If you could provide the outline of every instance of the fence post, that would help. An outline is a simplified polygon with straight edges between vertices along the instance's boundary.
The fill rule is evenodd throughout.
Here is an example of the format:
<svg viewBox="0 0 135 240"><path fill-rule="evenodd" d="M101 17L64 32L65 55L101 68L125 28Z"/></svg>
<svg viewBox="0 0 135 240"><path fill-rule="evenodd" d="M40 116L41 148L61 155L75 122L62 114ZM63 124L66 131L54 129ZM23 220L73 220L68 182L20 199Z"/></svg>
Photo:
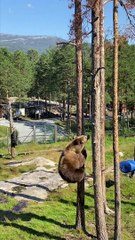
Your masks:
<svg viewBox="0 0 135 240"><path fill-rule="evenodd" d="M8 153L10 153L9 144L9 140L8 127L6 130L6 135L7 145Z"/></svg>
<svg viewBox="0 0 135 240"><path fill-rule="evenodd" d="M33 129L33 142L36 143L36 128L34 124Z"/></svg>
<svg viewBox="0 0 135 240"><path fill-rule="evenodd" d="M46 128L46 124L44 124L44 129L45 139L44 137L45 143L47 139L46 138L46 132L47 134Z"/></svg>
<svg viewBox="0 0 135 240"><path fill-rule="evenodd" d="M54 142L57 142L57 125L54 125Z"/></svg>

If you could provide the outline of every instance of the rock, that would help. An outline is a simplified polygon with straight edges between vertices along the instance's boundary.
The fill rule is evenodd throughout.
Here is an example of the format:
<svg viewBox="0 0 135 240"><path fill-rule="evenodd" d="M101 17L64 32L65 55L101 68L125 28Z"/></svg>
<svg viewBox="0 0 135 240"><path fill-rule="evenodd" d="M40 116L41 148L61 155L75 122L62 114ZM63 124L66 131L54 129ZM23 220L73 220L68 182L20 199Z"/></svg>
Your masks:
<svg viewBox="0 0 135 240"><path fill-rule="evenodd" d="M68 184L64 182L60 176L57 171L56 164L56 163L50 160L46 159L42 157L39 157L27 162L22 162L16 164L18 167L18 164L21 165L36 164L37 168L33 171L25 173L18 177L4 181L0 181L0 190L5 193L9 195L14 196L17 200L22 201L29 201L33 200L34 201L41 202L45 201L49 193L59 188L63 188L68 186ZM23 205L24 204L20 205L19 204L20 210Z"/></svg>

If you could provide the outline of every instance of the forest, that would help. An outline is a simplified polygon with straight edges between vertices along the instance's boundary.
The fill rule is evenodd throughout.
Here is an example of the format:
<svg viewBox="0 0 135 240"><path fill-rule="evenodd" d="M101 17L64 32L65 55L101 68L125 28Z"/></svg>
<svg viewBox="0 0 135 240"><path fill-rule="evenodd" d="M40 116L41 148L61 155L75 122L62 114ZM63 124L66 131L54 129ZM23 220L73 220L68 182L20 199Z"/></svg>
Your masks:
<svg viewBox="0 0 135 240"><path fill-rule="evenodd" d="M71 26L72 40L67 43L58 43L56 47L47 51L40 55L36 51L32 49L25 53L21 51L15 51L13 54L6 49L0 49L1 67L1 78L0 82L1 92L1 98L9 99L9 110L12 112L10 100L9 96L15 96L20 99L24 98L33 97L38 99L53 100L76 106L76 138L71 143L70 147L62 151L62 158L68 150L72 149L68 165L74 160L74 155L78 159L83 158L83 163L81 167L75 168L76 171L81 170L84 174L85 168L85 160L87 157L87 152L84 145L90 136L84 136L85 132L84 125L84 114L87 110L87 104L91 101L91 138L92 180L95 220L94 224L96 237L87 232L85 217L85 194L85 180L86 174L80 180L76 181L77 185L76 192L76 218L74 227L88 236L100 240L108 240L110 236L110 231L111 225L106 221L109 216L114 217L113 222L114 239L111 232L111 239L121 240L121 229L125 229L122 224L123 219L121 206L123 202L123 195L121 195L121 190L120 159L122 153L119 149L120 140L119 137L119 120L120 106L125 105L133 117L134 108L135 72L134 66L135 54L135 45L129 44L125 35L120 36L118 22L118 7L119 3L125 10L131 14L130 9L134 8L134 1L124 1L113 0L113 40L111 41L104 39L104 4L103 0L97 1L86 1L84 13L84 1L80 0L72 0L71 4L74 9L74 18ZM110 155L113 160L113 195L114 209L109 208L106 187L106 145L105 125L106 119L106 106L110 107L112 111L112 146L113 150ZM83 16L87 16L88 11L91 15L91 19L87 22L91 24L91 45L82 42L84 34L88 35L90 33L83 31ZM135 168L128 170L131 179L135 172ZM11 139L11 158L13 148ZM11 128L11 135L13 134L12 127ZM68 168L65 168L65 175ZM66 239L76 239L74 238L63 238ZM131 235L135 234L132 230ZM55 237L51 239L60 239ZM131 196L133 198L133 190Z"/></svg>
<svg viewBox="0 0 135 240"><path fill-rule="evenodd" d="M75 50L73 46L69 46L58 46L48 50L40 55L36 50L30 49L26 54L22 51L18 50L14 52L10 52L5 48L0 48L0 59L1 63L0 68L1 75L0 82L0 98L5 98L7 95L7 91L9 96L15 96L20 99L23 98L34 97L49 100L49 99L62 102L64 98L66 102L67 99L68 91L70 91L70 100L72 104L75 104L76 98L74 93L76 88ZM134 66L135 58L135 46L128 43L124 37L121 37L121 42L119 46L119 101L127 105L128 109L132 111L134 106L135 78L135 70ZM91 46L87 43L83 43L83 67L84 97L84 109L88 102L91 92ZM106 64L105 68L106 80L106 104L110 104L112 101L112 81L113 75L112 68L113 60L113 46L111 42L106 40L105 43L105 60Z"/></svg>

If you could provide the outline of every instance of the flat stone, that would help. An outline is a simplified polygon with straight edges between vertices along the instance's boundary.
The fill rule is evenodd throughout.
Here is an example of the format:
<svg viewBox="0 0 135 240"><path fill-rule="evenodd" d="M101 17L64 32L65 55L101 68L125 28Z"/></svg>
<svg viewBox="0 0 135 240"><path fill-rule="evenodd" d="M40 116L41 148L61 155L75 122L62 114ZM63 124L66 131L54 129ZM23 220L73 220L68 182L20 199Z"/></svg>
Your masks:
<svg viewBox="0 0 135 240"><path fill-rule="evenodd" d="M15 198L18 200L22 200L23 199L27 201L34 201L41 202L45 201L48 195L48 191L47 193L46 189L40 189L39 187L35 186L29 186L31 187L26 187L25 190L24 190L19 194L15 194Z"/></svg>
<svg viewBox="0 0 135 240"><path fill-rule="evenodd" d="M0 181L0 191L14 197L18 200L20 201L24 200L29 201L33 200L34 201L41 202L45 201L48 196L49 193L59 188L63 188L68 186L68 184L64 182L58 173L56 166L56 163L47 159L40 157L27 162L21 162L16 164L19 165L25 165L29 164L36 163L37 167L34 171L29 172L25 173L18 177L4 181Z"/></svg>
<svg viewBox="0 0 135 240"><path fill-rule="evenodd" d="M12 167L16 167L20 166L29 165L35 164L40 167L45 166L49 167L53 167L56 166L56 163L50 160L43 157L38 157L29 161L22 161L20 160L15 163L15 161L9 162L8 166Z"/></svg>

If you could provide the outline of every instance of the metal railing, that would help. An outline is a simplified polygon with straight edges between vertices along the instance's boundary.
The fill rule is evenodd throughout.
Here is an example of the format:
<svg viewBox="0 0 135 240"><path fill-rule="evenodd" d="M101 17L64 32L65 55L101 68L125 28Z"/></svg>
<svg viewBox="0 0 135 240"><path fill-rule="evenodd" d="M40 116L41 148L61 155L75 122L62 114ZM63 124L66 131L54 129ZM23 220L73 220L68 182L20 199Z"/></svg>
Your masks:
<svg viewBox="0 0 135 240"><path fill-rule="evenodd" d="M18 146L19 144L34 143L50 143L57 142L57 141L66 137L67 137L67 135L63 129L63 131L56 125L52 125L47 128L46 125L42 125L40 128L34 125L29 131L27 134L23 135L20 136L19 131L18 132ZM0 148L5 147L10 147L10 141L11 143L10 137L10 133L7 127L7 132L5 137L0 138Z"/></svg>

